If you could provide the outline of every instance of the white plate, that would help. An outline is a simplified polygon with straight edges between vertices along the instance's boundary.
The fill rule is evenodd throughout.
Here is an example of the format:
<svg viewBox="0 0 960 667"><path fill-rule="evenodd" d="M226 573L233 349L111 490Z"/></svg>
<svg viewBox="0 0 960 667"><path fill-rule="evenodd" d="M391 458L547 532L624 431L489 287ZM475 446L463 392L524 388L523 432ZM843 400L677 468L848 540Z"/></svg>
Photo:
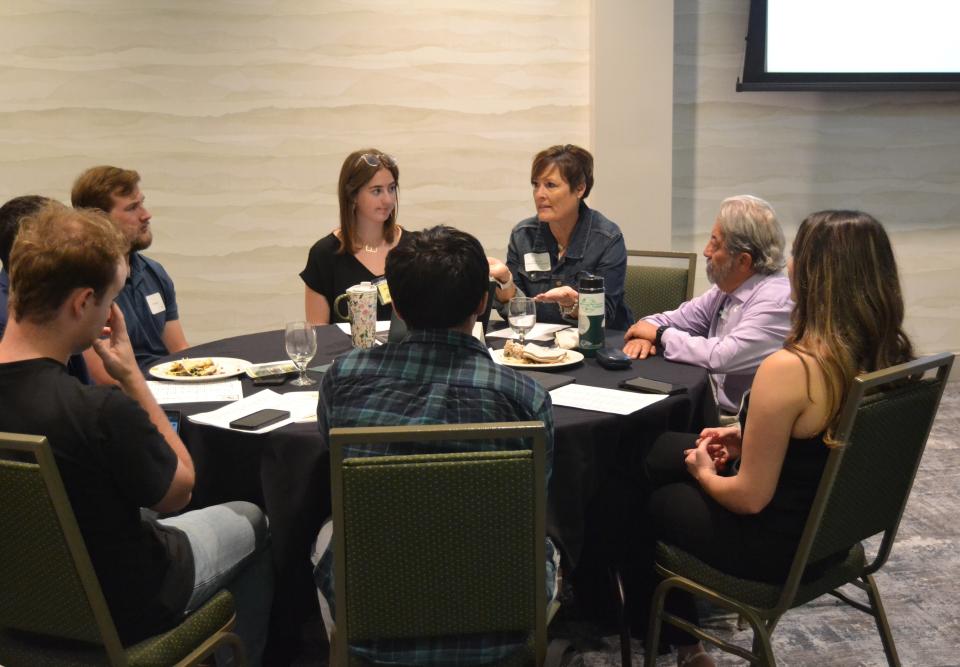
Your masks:
<svg viewBox="0 0 960 667"><path fill-rule="evenodd" d="M574 365L580 362L584 359L584 355L578 351L572 350L568 350L565 358L561 361L550 363L538 363L534 362L524 363L508 357L504 357L504 352L501 348L497 350L492 350L493 359L497 362L509 367L532 370L562 368Z"/></svg>
<svg viewBox="0 0 960 667"><path fill-rule="evenodd" d="M149 372L153 377L164 380L183 382L201 382L224 379L241 374L250 366L250 362L235 358L213 357L200 357L192 359L181 359L176 361L200 361L208 358L218 367L218 372L212 375L200 376L184 376L172 375L167 372L168 368L175 362L166 362L150 368Z"/></svg>

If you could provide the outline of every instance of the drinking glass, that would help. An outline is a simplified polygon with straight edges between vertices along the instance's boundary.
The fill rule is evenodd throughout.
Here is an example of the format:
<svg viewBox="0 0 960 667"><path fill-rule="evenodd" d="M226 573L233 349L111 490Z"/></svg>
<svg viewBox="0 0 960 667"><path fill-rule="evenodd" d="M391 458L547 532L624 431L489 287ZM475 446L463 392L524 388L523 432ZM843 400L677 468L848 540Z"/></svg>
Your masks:
<svg viewBox="0 0 960 667"><path fill-rule="evenodd" d="M525 344L525 334L533 328L536 323L536 304L533 298L527 297L514 297L509 301L508 308L508 321L511 328L519 337L520 346Z"/></svg>
<svg viewBox="0 0 960 667"><path fill-rule="evenodd" d="M301 386L314 385L316 381L306 377L306 365L316 355L317 347L316 333L314 328L310 323L302 321L286 323L284 340L287 354L300 373L299 377L291 382L292 385Z"/></svg>

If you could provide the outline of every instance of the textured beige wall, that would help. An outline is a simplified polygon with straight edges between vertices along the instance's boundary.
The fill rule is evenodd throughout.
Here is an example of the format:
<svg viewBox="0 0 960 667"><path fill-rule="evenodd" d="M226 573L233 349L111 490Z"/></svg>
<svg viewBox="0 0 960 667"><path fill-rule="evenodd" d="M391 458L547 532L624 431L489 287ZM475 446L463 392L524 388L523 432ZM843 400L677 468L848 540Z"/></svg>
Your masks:
<svg viewBox="0 0 960 667"><path fill-rule="evenodd" d="M453 224L476 234L491 253L503 255L511 225L532 213L528 166L535 151L555 143L589 142L589 4L588 0L467 1L359 1L283 0L255 2L4 0L0 6L0 200L32 191L67 201L73 178L89 165L108 163L139 169L154 221L155 245L147 252L165 265L176 281L184 328L191 343L282 326L283 321L303 316L302 284L298 276L310 245L337 225L336 182L342 158L354 148L373 145L398 157L401 169L400 222L412 230L439 223Z"/></svg>
<svg viewBox="0 0 960 667"><path fill-rule="evenodd" d="M744 0L675 0L675 49L673 227L675 250L702 249L722 198L746 191L771 200L783 220L789 241L806 213L827 208L858 208L876 215L891 233L902 276L907 306L907 328L921 352L960 351L960 142L960 92L882 93L735 93L735 84L741 70L749 3ZM708 286L701 274L696 291ZM829 47L811 40L811 48Z"/></svg>
<svg viewBox="0 0 960 667"><path fill-rule="evenodd" d="M397 156L401 164L401 222L411 229L446 221L475 233L493 254L502 254L511 225L532 212L527 172L533 152L556 142L590 143L591 4L586 0L501 2L337 2L316 0L243 2L3 0L0 11L0 200L33 191L65 200L74 177L90 164L113 163L139 169L155 220L154 256L166 265L177 281L184 325L192 343L273 327L302 314L302 286L298 276L310 244L336 224L335 183L341 160L353 148L372 144ZM736 93L748 4L743 0L675 0L672 247L700 251L722 197L752 191L774 202L791 236L805 213L825 207L860 207L877 215L891 230L904 275L909 328L923 351L960 350L960 298L956 286L960 257L960 93ZM605 188L622 169L598 154L597 207L630 205L643 212L643 198ZM636 26L637 39L623 46L624 63L644 62L647 43L671 28L665 21ZM632 124L602 125L595 137L598 151L651 119L641 112ZM668 222L620 219L630 246L646 225L660 235ZM624 93L635 100L636 80L623 78Z"/></svg>
<svg viewBox="0 0 960 667"><path fill-rule="evenodd" d="M673 80L673 29L674 19L672 2L662 0L628 1L598 0L592 3L591 78L590 119L593 150L596 161L596 184L590 203L619 225L630 249L669 250L671 245Z"/></svg>

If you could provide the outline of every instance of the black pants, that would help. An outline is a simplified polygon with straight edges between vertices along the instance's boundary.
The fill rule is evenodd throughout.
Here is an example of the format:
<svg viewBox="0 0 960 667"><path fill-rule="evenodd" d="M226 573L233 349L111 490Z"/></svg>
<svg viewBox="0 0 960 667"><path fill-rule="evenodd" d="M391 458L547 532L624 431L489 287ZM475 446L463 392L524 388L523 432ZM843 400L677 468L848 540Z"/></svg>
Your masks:
<svg viewBox="0 0 960 667"><path fill-rule="evenodd" d="M657 540L677 546L724 572L756 580L783 581L791 564L796 545L795 539L782 539L764 528L765 522L757 515L738 515L724 508L706 494L686 470L683 451L695 446L696 434L664 433L653 445L645 461L645 470L648 486L645 511L639 513L641 525L637 526L636 557L631 597L648 607L653 587L658 583L653 574L653 547ZM693 597L684 591L674 590L667 595L665 606L668 611L695 624L699 621ZM663 624L663 639L674 645L688 645L696 642L696 638L670 624ZM646 610L633 606L634 628L637 622L645 622Z"/></svg>

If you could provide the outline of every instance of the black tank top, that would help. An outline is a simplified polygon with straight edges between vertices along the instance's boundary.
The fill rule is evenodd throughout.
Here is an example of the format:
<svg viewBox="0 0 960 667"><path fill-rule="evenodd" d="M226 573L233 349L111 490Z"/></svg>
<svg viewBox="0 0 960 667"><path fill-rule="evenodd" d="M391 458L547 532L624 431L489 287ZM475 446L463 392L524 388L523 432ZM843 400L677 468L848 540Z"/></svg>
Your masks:
<svg viewBox="0 0 960 667"><path fill-rule="evenodd" d="M822 432L809 438L790 438L780 474L772 499L757 517L764 530L794 544L798 543L814 499L829 453ZM744 429L749 401L749 391L744 397L740 415L741 429Z"/></svg>

